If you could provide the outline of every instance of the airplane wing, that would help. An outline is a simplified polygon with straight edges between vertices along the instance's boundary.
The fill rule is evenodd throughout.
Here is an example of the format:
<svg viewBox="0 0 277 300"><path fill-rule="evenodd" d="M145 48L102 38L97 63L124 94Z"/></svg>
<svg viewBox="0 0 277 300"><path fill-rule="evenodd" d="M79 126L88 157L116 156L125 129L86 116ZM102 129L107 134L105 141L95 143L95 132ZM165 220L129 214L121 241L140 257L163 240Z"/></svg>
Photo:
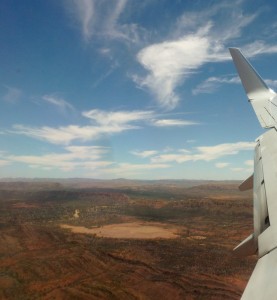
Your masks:
<svg viewBox="0 0 277 300"><path fill-rule="evenodd" d="M255 70L249 63L242 54L239 49L233 48L229 48L230 52L234 62L248 98L252 105L262 127L266 128L270 128L275 126L277 121L277 99L273 100L276 95L274 91L268 88L266 84Z"/></svg>
<svg viewBox="0 0 277 300"><path fill-rule="evenodd" d="M242 54L239 49L233 48L229 48L230 52L247 95L249 100L252 105L262 127L266 128L270 128L266 133L257 138L254 159L254 174L241 184L240 190L245 190L253 188L253 211L254 233L235 248L233 251L239 255L251 255L257 252L259 259L256 266L252 274L241 299L247 300L264 299L277 299L277 286L276 282L277 274L277 130L277 97L274 91L268 88L266 84Z"/></svg>

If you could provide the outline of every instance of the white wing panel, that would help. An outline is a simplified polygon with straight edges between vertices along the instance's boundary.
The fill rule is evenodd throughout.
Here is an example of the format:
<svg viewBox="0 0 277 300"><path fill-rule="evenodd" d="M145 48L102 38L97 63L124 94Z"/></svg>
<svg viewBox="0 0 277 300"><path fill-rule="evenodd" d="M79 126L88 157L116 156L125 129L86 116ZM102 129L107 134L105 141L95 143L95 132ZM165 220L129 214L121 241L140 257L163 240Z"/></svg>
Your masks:
<svg viewBox="0 0 277 300"><path fill-rule="evenodd" d="M272 111L272 106L270 101L268 100L255 100L257 101L250 100L250 101L255 112L260 123L263 128L269 128L274 127L277 123L275 119L276 119L276 112L274 111Z"/></svg>
<svg viewBox="0 0 277 300"><path fill-rule="evenodd" d="M251 276L247 286L242 296L241 300L270 300L277 299L276 287L277 269L277 248L275 250L260 258Z"/></svg>
<svg viewBox="0 0 277 300"><path fill-rule="evenodd" d="M270 300L277 299L276 289L277 267L277 249L259 259L259 260L252 274L245 290L241 298L243 300Z"/></svg>
<svg viewBox="0 0 277 300"><path fill-rule="evenodd" d="M267 205L268 209L270 226L277 227L277 133L275 129L271 129L259 138L260 143L260 147L264 177L264 182L267 201Z"/></svg>

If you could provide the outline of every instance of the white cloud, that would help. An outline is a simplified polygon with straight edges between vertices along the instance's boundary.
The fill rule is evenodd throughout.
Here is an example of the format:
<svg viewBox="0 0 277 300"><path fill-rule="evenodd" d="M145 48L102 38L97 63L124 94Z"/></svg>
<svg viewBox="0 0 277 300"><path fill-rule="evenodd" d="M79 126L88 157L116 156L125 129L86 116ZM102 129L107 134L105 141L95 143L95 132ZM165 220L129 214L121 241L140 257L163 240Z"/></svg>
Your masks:
<svg viewBox="0 0 277 300"><path fill-rule="evenodd" d="M3 166L9 165L11 163L9 161L5 160L0 160L0 167Z"/></svg>
<svg viewBox="0 0 277 300"><path fill-rule="evenodd" d="M128 0L103 0L99 1L95 0L67 0L69 1L64 1L65 7L79 24L81 28L82 35L85 41L88 42L94 37L104 36L106 39L119 40L124 42L139 43L142 38L146 33L144 29L133 23L123 23L120 21L120 17L125 10Z"/></svg>
<svg viewBox="0 0 277 300"><path fill-rule="evenodd" d="M178 152L183 153L189 153L192 151L185 149L179 149Z"/></svg>
<svg viewBox="0 0 277 300"><path fill-rule="evenodd" d="M162 119L160 120L153 120L152 123L154 126L161 127L168 127L179 126L183 126L198 125L199 123L192 121L183 120L177 119Z"/></svg>
<svg viewBox="0 0 277 300"><path fill-rule="evenodd" d="M162 43L151 45L143 49L138 53L137 58L140 64L148 71L148 75L144 78L136 76L132 78L139 86L149 89L155 96L161 105L162 106L168 109L172 109L176 107L179 101L179 97L175 92L175 88L186 78L198 69L206 59L209 42L202 32L206 31L201 29L198 33L189 35L175 41L167 41Z"/></svg>
<svg viewBox="0 0 277 300"><path fill-rule="evenodd" d="M277 88L277 80L267 79L264 80L265 82L270 88L275 89Z"/></svg>
<svg viewBox="0 0 277 300"><path fill-rule="evenodd" d="M197 95L203 93L213 93L218 89L219 89L222 84L240 84L241 82L239 77L237 76L234 77L226 75L225 76L217 77L210 77L205 80L194 88L192 91L192 95ZM264 78L265 83L270 87L273 88L277 88L277 80L265 79Z"/></svg>
<svg viewBox="0 0 277 300"><path fill-rule="evenodd" d="M224 76L220 77L210 77L198 85L192 90L192 94L195 95L202 93L212 93L218 89L222 84L235 84L240 83L240 80L238 76L233 77L227 76Z"/></svg>
<svg viewBox="0 0 277 300"><path fill-rule="evenodd" d="M129 111L107 111L96 109L93 110L82 112L82 116L90 120L92 124L84 126L75 125L61 126L56 128L47 126L39 127L34 127L17 124L13 126L13 130L7 132L24 135L37 139L50 142L50 143L66 145L71 143L74 141L88 141L98 139L104 136L108 136L128 130L140 129L142 124L146 124L149 126L156 126L160 127L171 126L184 126L197 124L196 122L174 119L158 120L153 111L141 111L137 110ZM67 105L62 102L62 105Z"/></svg>
<svg viewBox="0 0 277 300"><path fill-rule="evenodd" d="M70 103L65 100L61 98L59 98L53 95L45 95L41 97L43 98L42 99L48 103L53 105L57 107L63 112L64 112L69 109L70 110L74 110L74 108Z"/></svg>
<svg viewBox="0 0 277 300"><path fill-rule="evenodd" d="M145 158L155 155L159 152L158 151L152 150L147 150L143 151L133 151L131 152L132 154L140 157Z"/></svg>
<svg viewBox="0 0 277 300"><path fill-rule="evenodd" d="M110 125L104 126L81 126L75 125L63 126L56 128L45 126L40 128L32 127L21 125L14 125L12 133L25 135L33 138L49 142L55 144L69 144L74 141L88 141L98 139L104 135L109 135L132 129L138 128L133 126L127 125L121 125L114 126Z"/></svg>
<svg viewBox="0 0 277 300"><path fill-rule="evenodd" d="M239 167L238 167L231 168L232 171L237 172L242 172L247 171L247 169Z"/></svg>
<svg viewBox="0 0 277 300"><path fill-rule="evenodd" d="M233 44L235 39L241 36L242 30L248 25L254 21L259 12L247 15L241 11L241 1L231 2L223 1L211 6L202 11L192 12L185 12L177 21L175 29L165 41L148 46L141 50L137 55L137 59L147 72L146 76L142 77L134 74L133 79L139 87L145 88L151 92L162 107L169 109L173 109L178 105L180 98L176 90L182 83L200 69L200 67L209 62L221 62L230 60L230 56L227 47ZM241 47L248 58L262 53L277 53L277 45L269 45L262 41L255 41L255 42ZM216 78L211 78L195 89L194 93L211 92L222 82Z"/></svg>
<svg viewBox="0 0 277 300"><path fill-rule="evenodd" d="M248 160L244 162L244 164L250 167L254 167L254 160Z"/></svg>
<svg viewBox="0 0 277 300"><path fill-rule="evenodd" d="M107 136L129 130L139 129L140 127L132 124L133 122L144 121L155 116L152 111L122 111L112 112L100 110L91 110L89 111L83 112L83 116L94 122L96 124L84 126L74 125L63 126L55 128L46 126L40 127L35 127L20 125L14 125L13 130L9 132L24 135L41 140L56 144L69 144L75 141L88 141L98 139L104 136Z"/></svg>
<svg viewBox="0 0 277 300"><path fill-rule="evenodd" d="M243 52L246 57L253 57L262 54L269 54L276 53L277 51L277 45L273 44L269 44L261 40L257 40L259 41L255 41L242 47L241 48Z"/></svg>
<svg viewBox="0 0 277 300"><path fill-rule="evenodd" d="M151 158L151 161L155 163L163 163L172 162L183 163L189 161L209 161L217 159L225 156L238 154L241 151L253 150L255 146L255 143L249 142L239 142L235 143L229 143L221 144L213 146L206 146L196 147L194 152L177 153L173 153L163 154Z"/></svg>
<svg viewBox="0 0 277 300"><path fill-rule="evenodd" d="M230 165L230 163L218 162L220 163L216 163L215 166L218 168L224 168Z"/></svg>
<svg viewBox="0 0 277 300"><path fill-rule="evenodd" d="M114 61L110 66L108 70L101 75L93 84L93 88L96 88L98 86L111 75L114 71L115 70L119 67L119 63L116 61ZM105 54L101 53L101 54L106 56L110 58L111 60L113 59L110 53L109 55L107 51L107 54Z"/></svg>
<svg viewBox="0 0 277 300"><path fill-rule="evenodd" d="M5 87L7 90L6 94L3 96L3 100L11 104L13 104L17 103L20 99L23 93L22 92L20 89L13 87L5 86Z"/></svg>
<svg viewBox="0 0 277 300"><path fill-rule="evenodd" d="M190 144L193 143L197 142L196 141L196 140L191 139L186 141L186 142Z"/></svg>
<svg viewBox="0 0 277 300"><path fill-rule="evenodd" d="M213 146L207 146L197 147L197 151L198 149L200 153L200 158L208 161L211 160L215 159L222 156L238 154L238 152L245 150L253 150L256 144L255 142L239 142L235 143L229 143L221 144Z"/></svg>
<svg viewBox="0 0 277 300"><path fill-rule="evenodd" d="M147 175L151 170L156 170L168 168L171 166L167 164L157 164L153 163L145 164L120 163L118 163L112 168L104 168L100 170L99 171L99 176L108 176L109 178L128 177L132 177L136 178L137 175L143 174Z"/></svg>
<svg viewBox="0 0 277 300"><path fill-rule="evenodd" d="M51 169L55 168L59 169L63 171L71 171L77 168L90 169L95 169L108 166L114 162L103 160L103 156L109 152L109 148L104 147L92 146L71 146L69 147L65 147L66 152L58 153L53 153L42 155L10 155L6 157L10 162L17 162L24 163L28 165L32 168L44 168Z"/></svg>
<svg viewBox="0 0 277 300"><path fill-rule="evenodd" d="M103 174L112 178L126 176L134 176L151 170L167 168L171 166L167 164L159 164L151 163L143 164L119 163L107 160L104 157L110 153L110 148L98 146L69 146L64 148L64 151L59 153L50 153L42 155L5 155L5 160L0 160L0 166L13 163L21 163L27 165L29 168L47 170L59 170L65 172L70 172L80 168L84 172L88 172L93 171L94 176L102 176ZM150 153L145 152L146 157Z"/></svg>
<svg viewBox="0 0 277 300"><path fill-rule="evenodd" d="M154 115L153 111L118 111L112 112L95 109L89 111L83 112L83 116L90 119L94 121L98 124L105 125L117 125L115 126L126 124L132 122L149 119L149 118L154 116Z"/></svg>
<svg viewBox="0 0 277 300"><path fill-rule="evenodd" d="M71 10L71 12L75 17L81 26L82 33L85 40L89 40L94 32L93 33L93 29L95 22L95 4L93 0L73 0L65 2L66 8ZM70 6L67 5L69 4Z"/></svg>

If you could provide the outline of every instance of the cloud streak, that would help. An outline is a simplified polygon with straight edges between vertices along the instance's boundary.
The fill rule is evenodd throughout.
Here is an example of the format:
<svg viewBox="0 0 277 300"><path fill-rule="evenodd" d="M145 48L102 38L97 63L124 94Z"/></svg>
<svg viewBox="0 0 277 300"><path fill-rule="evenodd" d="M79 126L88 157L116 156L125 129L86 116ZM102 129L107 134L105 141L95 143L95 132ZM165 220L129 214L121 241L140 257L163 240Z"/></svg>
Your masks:
<svg viewBox="0 0 277 300"><path fill-rule="evenodd" d="M70 172L78 169L82 169L82 172L88 172L93 171L95 176L97 174L114 177L123 176L134 176L151 170L168 168L171 165L165 164L148 163L146 164L136 164L123 162L121 163L110 161L105 159L105 156L110 154L110 149L106 147L96 146L69 146L64 148L64 151L60 153L51 153L43 155L5 155L5 160L0 160L0 166L4 166L8 164L17 163L26 164L29 168L40 169L46 171L50 171L54 169L64 172Z"/></svg>
<svg viewBox="0 0 277 300"><path fill-rule="evenodd" d="M153 117L153 111L123 111L111 112L100 110L91 110L81 113L86 119L90 119L93 124L84 126L74 125L62 126L55 128L47 126L39 127L34 127L17 124L13 126L13 130L9 131L9 132L28 136L37 139L49 142L55 144L67 145L75 141L82 141L84 142L98 139L104 136L108 136L125 131L130 130L139 129L140 127L132 123L140 121Z"/></svg>
<svg viewBox="0 0 277 300"><path fill-rule="evenodd" d="M90 169L96 169L101 167L105 167L112 164L113 162L102 160L103 155L107 154L109 151L109 149L105 147L93 146L72 146L68 147L65 147L66 152L60 153L52 153L44 155L9 155L5 158L10 162L18 162L26 164L33 168L53 169L54 168L59 169L63 171L71 171L77 168Z"/></svg>
<svg viewBox="0 0 277 300"><path fill-rule="evenodd" d="M235 84L240 83L240 80L238 76L232 77L234 76L222 76L220 77L210 77L208 78L193 89L192 92L193 95L196 95L204 93L204 94L208 93L209 94L214 92L223 84Z"/></svg>
<svg viewBox="0 0 277 300"><path fill-rule="evenodd" d="M6 94L3 96L3 100L8 103L12 104L16 104L20 99L23 93L22 92L20 89L13 87L5 86L5 87L7 90Z"/></svg>
<svg viewBox="0 0 277 300"><path fill-rule="evenodd" d="M155 126L160 127L175 127L196 125L199 125L199 123L192 121L177 119L162 119L160 120L155 120L151 123Z"/></svg>
<svg viewBox="0 0 277 300"><path fill-rule="evenodd" d="M85 119L90 121L90 124L84 126L76 125L72 125L56 127L42 126L44 127L35 127L18 124L13 125L13 129L8 131L8 133L18 134L45 141L55 144L67 145L73 142L78 141L86 142L89 141L131 130L141 129L143 125L160 127L171 126L184 126L197 124L196 122L174 119L163 120L158 120L156 114L152 111L132 110L134 111L107 111L96 109L83 112L82 115ZM49 98L52 100L50 101L55 101L54 105L60 105L68 107L66 103L59 101L56 103L56 99Z"/></svg>
<svg viewBox="0 0 277 300"><path fill-rule="evenodd" d="M5 166L10 164L10 162L6 160L1 160L0 158L0 167Z"/></svg>
<svg viewBox="0 0 277 300"><path fill-rule="evenodd" d="M148 173L151 171L155 170L166 169L170 167L170 165L168 164L157 164L155 163L141 164L123 163L119 163L117 164L111 168L109 167L105 169L99 170L99 176L104 176L104 177L108 176L110 178L127 177L131 177L135 178L138 176L144 175L144 178L147 178Z"/></svg>
<svg viewBox="0 0 277 300"><path fill-rule="evenodd" d="M240 84L241 82L238 76L232 76L224 75L226 76L216 77L210 77L205 80L198 85L192 90L192 94L194 95L203 94L209 94L213 93L221 87L222 85L227 84ZM265 79L264 78L265 83L270 87L273 88L277 88L277 80Z"/></svg>
<svg viewBox="0 0 277 300"><path fill-rule="evenodd" d="M143 151L132 151L131 154L132 154L139 157L144 158L145 158L158 154L158 151L152 150L147 150Z"/></svg>
<svg viewBox="0 0 277 300"><path fill-rule="evenodd" d="M42 99L48 103L55 106L63 112L66 112L66 110L70 110L73 111L74 109L73 105L70 104L70 103L63 99L55 96L53 95L45 95L41 97L43 98Z"/></svg>
<svg viewBox="0 0 277 300"><path fill-rule="evenodd" d="M218 168L225 168L229 166L230 164L231 163L218 162L220 163L217 163L214 165Z"/></svg>
<svg viewBox="0 0 277 300"><path fill-rule="evenodd" d="M238 154L240 151L244 151L253 150L255 146L255 142L239 142L235 143L230 143L220 144L213 146L204 146L196 147L194 152L189 152L186 149L184 153L170 153L158 155L151 158L151 161L155 163L167 163L171 162L182 163L190 161L211 161L225 156L234 155Z"/></svg>
<svg viewBox="0 0 277 300"><path fill-rule="evenodd" d="M99 1L95 0L67 0L69 1L64 1L66 10L69 11L71 16L76 20L80 27L83 39L87 42L89 42L95 37L104 37L109 40L117 40L129 43L139 43L142 38L146 33L144 29L133 23L121 22L120 19L129 1L125 0L103 0Z"/></svg>
<svg viewBox="0 0 277 300"><path fill-rule="evenodd" d="M144 120L155 117L154 116L154 112L152 111L135 111L137 110L131 111L106 111L95 109L93 110L88 111L81 113L84 117L88 118L98 124L109 126L113 125L115 126L127 124L133 122Z"/></svg>
<svg viewBox="0 0 277 300"><path fill-rule="evenodd" d="M180 149L174 152L168 153L161 151L154 150L134 151L130 152L134 155L148 160L148 163L139 164L128 162L117 162L107 159L110 154L111 149L107 147L97 146L69 146L63 147L63 151L56 153L50 153L42 155L13 155L5 153L0 153L0 166L4 166L9 164L18 163L24 164L30 168L39 169L46 171L57 170L64 172L71 172L77 170L81 170L89 175L92 170L95 176L102 177L116 178L121 177L134 177L146 174L150 171L171 168L173 163L179 164L188 162L203 161L209 162L226 156L238 154L241 151L246 151L253 150L255 143L245 142L232 143L220 144L212 146L199 146L190 151L186 149ZM218 162L214 165L218 168L227 168L231 163ZM246 166L251 167L252 161L245 161ZM233 171L238 171L238 168L229 168Z"/></svg>

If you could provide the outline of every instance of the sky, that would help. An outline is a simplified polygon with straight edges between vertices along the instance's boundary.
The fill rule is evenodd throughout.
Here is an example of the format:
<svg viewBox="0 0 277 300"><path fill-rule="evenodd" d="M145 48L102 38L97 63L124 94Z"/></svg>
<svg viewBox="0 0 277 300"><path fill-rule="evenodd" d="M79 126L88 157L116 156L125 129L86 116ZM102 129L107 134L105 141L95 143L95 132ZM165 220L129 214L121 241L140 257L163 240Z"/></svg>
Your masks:
<svg viewBox="0 0 277 300"><path fill-rule="evenodd" d="M253 154L256 138L264 132L248 102L230 57L228 47L239 47L272 89L277 89L277 63L277 5L271 1L253 0L218 1L144 0L47 0L1 0L0 8L0 178L39 178L152 179L207 179L222 180L245 179L253 173Z"/></svg>

